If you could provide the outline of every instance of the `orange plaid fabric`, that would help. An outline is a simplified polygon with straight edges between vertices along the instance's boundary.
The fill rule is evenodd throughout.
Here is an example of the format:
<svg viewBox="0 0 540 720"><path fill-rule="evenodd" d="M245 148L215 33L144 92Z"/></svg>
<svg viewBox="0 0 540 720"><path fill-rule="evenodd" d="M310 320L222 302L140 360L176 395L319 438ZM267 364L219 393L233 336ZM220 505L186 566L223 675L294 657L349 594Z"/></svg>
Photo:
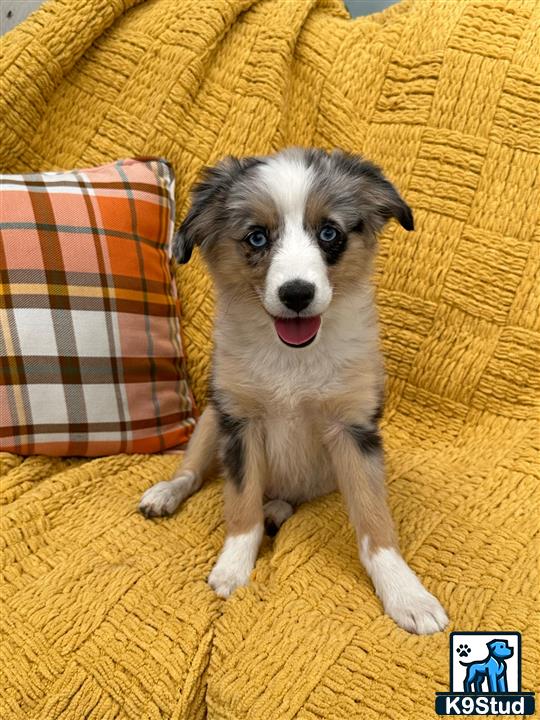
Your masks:
<svg viewBox="0 0 540 720"><path fill-rule="evenodd" d="M170 270L170 244L174 220L174 174L168 163L159 159L128 159L97 168L68 172L0 176L0 450L23 454L76 455L92 456L123 452L142 453L164 450L187 441L194 424L192 399L184 373L176 289Z"/></svg>

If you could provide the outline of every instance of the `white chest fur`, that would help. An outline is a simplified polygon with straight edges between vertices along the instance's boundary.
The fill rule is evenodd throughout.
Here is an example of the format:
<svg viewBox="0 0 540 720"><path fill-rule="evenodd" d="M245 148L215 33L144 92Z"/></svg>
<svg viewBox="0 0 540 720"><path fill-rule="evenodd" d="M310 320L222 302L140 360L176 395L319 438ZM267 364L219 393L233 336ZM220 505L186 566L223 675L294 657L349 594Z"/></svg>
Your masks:
<svg viewBox="0 0 540 720"><path fill-rule="evenodd" d="M264 418L265 450L267 465L267 475L265 479L265 493L268 498L279 498L294 504L298 504L335 490L336 485L327 454L321 441L322 430L320 418L314 417L307 408L299 407L294 411L278 416Z"/></svg>
<svg viewBox="0 0 540 720"><path fill-rule="evenodd" d="M216 348L214 363L214 383L229 401L230 413L261 424L267 462L266 495L298 503L335 490L335 482L322 441L325 424L332 419L329 415L335 398L350 398L350 404L358 407L358 423L366 416L362 404L366 397L371 399L376 391L372 387L368 393L357 393L363 382L372 384L381 380L373 370L378 364L377 327L371 299L364 296L350 297L334 303L329 314L325 317L318 337L312 345L304 349L287 348L277 337L271 318L260 312L238 311L219 312L215 330Z"/></svg>

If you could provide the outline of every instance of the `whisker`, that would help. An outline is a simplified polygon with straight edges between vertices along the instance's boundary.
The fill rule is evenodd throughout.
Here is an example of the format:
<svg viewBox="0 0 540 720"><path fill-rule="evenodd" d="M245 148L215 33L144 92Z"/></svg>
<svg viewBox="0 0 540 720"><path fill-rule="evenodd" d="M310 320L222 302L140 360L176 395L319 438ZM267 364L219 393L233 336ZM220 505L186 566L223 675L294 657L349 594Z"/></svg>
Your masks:
<svg viewBox="0 0 540 720"><path fill-rule="evenodd" d="M249 286L248 287L240 288L231 296L228 303L224 313L226 316L229 312L232 304L241 300L260 300L260 299L256 292Z"/></svg>

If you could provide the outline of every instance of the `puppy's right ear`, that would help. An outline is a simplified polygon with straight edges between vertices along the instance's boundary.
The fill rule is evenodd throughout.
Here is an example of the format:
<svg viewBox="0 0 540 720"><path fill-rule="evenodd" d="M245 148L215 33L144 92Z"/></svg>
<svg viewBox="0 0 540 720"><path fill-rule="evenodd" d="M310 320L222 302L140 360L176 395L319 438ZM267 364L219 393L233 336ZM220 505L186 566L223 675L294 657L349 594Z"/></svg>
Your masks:
<svg viewBox="0 0 540 720"><path fill-rule="evenodd" d="M233 184L245 170L261 162L256 158L252 157L244 158L226 157L213 167L205 167L202 171L201 178L194 186L191 193L191 206L184 220L181 224L173 240L172 248L175 259L180 263L188 263L195 246L208 246L217 240L228 194Z"/></svg>
<svg viewBox="0 0 540 720"><path fill-rule="evenodd" d="M193 209L191 209L177 231L173 239L172 249L174 258L180 263L185 264L190 260L195 243L195 234L189 227L193 225L194 215Z"/></svg>

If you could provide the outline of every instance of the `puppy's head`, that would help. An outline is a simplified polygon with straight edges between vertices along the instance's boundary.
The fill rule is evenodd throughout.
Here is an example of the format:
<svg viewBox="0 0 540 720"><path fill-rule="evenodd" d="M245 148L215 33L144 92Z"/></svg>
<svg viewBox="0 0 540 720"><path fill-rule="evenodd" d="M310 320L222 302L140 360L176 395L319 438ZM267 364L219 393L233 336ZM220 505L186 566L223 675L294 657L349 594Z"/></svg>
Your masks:
<svg viewBox="0 0 540 720"><path fill-rule="evenodd" d="M191 207L175 238L173 250L178 262L188 262L195 244L200 247L215 279L218 290L228 294L238 302L256 303L269 317L281 342L293 348L305 347L314 341L334 297L347 295L366 282L374 252L376 235L388 219L395 217L406 230L414 228L412 212L393 186L377 167L359 157L340 151L306 150L291 148L272 156L240 159L227 158L214 167L206 169L202 179L193 190Z"/></svg>

